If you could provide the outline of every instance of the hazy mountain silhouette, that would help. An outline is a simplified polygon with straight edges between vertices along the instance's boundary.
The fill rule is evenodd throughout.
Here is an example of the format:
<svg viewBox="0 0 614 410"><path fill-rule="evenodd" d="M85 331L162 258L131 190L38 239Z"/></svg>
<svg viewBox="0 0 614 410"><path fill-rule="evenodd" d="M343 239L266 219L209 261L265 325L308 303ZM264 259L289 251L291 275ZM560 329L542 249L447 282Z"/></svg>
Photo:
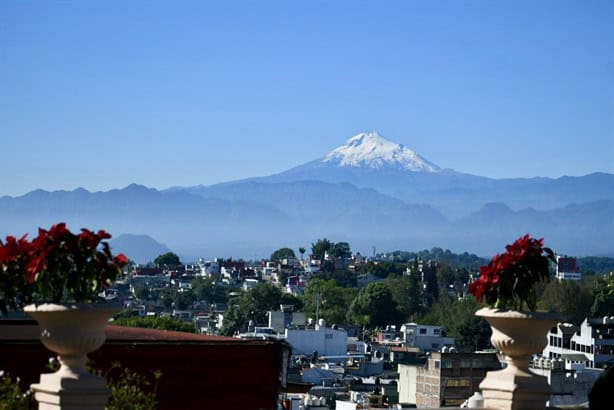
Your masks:
<svg viewBox="0 0 614 410"><path fill-rule="evenodd" d="M121 234L117 237L110 240L110 244L113 252L116 253L120 252L130 256L130 259L136 263L143 264L154 261L157 256L172 251L166 246L156 241L148 235Z"/></svg>
<svg viewBox="0 0 614 410"><path fill-rule="evenodd" d="M33 191L21 197L0 197L0 235L34 232L39 227L65 220L73 230L83 227L94 229L104 228L118 237L123 234L148 235L164 243L183 257L217 256L255 258L268 255L279 246L306 247L318 238L327 237L334 241L348 241L355 249L370 253L372 245L381 250L407 249L414 250L436 246L488 256L503 250L504 245L524 233L545 237L546 243L558 252L575 255L614 255L614 174L596 173L580 177L497 179L471 175L440 167L408 148L385 139L376 132L357 135L319 159L278 174L207 186L181 187L160 191L135 184L106 192L90 192L81 188L71 191ZM132 244L133 260L144 259L160 249L159 244L141 241L143 245Z"/></svg>

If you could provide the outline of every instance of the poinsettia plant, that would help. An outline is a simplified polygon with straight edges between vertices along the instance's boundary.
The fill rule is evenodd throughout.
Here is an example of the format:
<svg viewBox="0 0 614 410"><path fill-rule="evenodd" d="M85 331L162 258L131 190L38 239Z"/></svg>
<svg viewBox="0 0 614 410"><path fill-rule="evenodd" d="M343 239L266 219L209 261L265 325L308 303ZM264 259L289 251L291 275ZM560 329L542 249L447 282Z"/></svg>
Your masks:
<svg viewBox="0 0 614 410"><path fill-rule="evenodd" d="M0 307L5 313L7 306L18 308L31 302L95 302L98 298L98 294L112 283L122 272L122 268L128 261L124 254L112 255L107 239L112 236L103 230L94 232L84 228L78 235L67 229L65 223L54 224L49 230L40 228L37 237L30 242L25 235L19 239L8 235L3 243L0 239Z"/></svg>
<svg viewBox="0 0 614 410"><path fill-rule="evenodd" d="M492 307L503 309L523 310L525 302L529 310L535 310L537 303L536 285L540 282L550 280L550 264L555 261L555 256L551 249L543 247L543 238L539 239L531 238L529 233L517 239L512 245L507 245L505 253L495 255L488 264L481 267L478 279L473 281L469 284L468 291L475 296L478 301L484 301Z"/></svg>

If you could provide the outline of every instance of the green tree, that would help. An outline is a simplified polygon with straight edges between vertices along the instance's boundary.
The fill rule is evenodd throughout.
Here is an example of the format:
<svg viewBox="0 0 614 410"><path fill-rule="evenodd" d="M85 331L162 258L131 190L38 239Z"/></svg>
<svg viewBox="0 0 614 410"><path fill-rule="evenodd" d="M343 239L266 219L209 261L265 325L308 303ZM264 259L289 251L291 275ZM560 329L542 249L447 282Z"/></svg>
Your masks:
<svg viewBox="0 0 614 410"><path fill-rule="evenodd" d="M400 276L390 275L386 280L386 284L391 292L392 298L397 307L401 321L414 320L421 312L422 298L422 294L419 282L417 282L410 276Z"/></svg>
<svg viewBox="0 0 614 410"><path fill-rule="evenodd" d="M264 325L267 321L267 311L272 310L278 310L280 304L297 304L294 306L300 308L301 301L290 295L282 294L281 290L276 286L268 283L259 283L254 288L238 297L225 315L222 328L219 332L223 335L232 335L238 331L246 331L249 320L253 320L256 325Z"/></svg>
<svg viewBox="0 0 614 410"><path fill-rule="evenodd" d="M15 410L32 410L38 408L38 405L34 398L34 394L27 394L21 387L19 383L19 378L14 379L8 374L3 372L0 375L0 409Z"/></svg>
<svg viewBox="0 0 614 410"><path fill-rule="evenodd" d="M402 275L406 268L405 264L401 263L391 262L377 262L379 263L368 262L364 270L365 271L374 275L381 278L386 278L391 275Z"/></svg>
<svg viewBox="0 0 614 410"><path fill-rule="evenodd" d="M439 294L439 286L435 269L430 267L426 267L423 269L424 279L426 283L424 289L424 293L426 305L427 308L431 306L437 298Z"/></svg>
<svg viewBox="0 0 614 410"><path fill-rule="evenodd" d="M369 327L384 326L388 324L398 323L399 315L392 297L390 290L386 284L382 283L371 283L361 289L350 305L349 317L354 323Z"/></svg>
<svg viewBox="0 0 614 410"><path fill-rule="evenodd" d="M354 288L357 284L357 280L356 275L348 270L344 269L334 270L331 275L332 279L336 282L338 286L345 288Z"/></svg>
<svg viewBox="0 0 614 410"><path fill-rule="evenodd" d="M158 371L153 372L154 383L151 382L148 377L121 366L121 363L116 363L109 370L105 376L110 390L109 400L105 410L155 410L157 406L156 394L158 385L158 381L162 374ZM116 377L110 377L110 372L115 369L122 370Z"/></svg>
<svg viewBox="0 0 614 410"><path fill-rule="evenodd" d="M174 302L175 306L175 309L180 310L185 310L191 307L194 302L195 302L196 298L192 292L175 292Z"/></svg>
<svg viewBox="0 0 614 410"><path fill-rule="evenodd" d="M112 325L142 328L150 328L164 330L177 331L195 333L195 329L193 324L184 322L184 321L166 317L141 317L125 315L120 314L114 318Z"/></svg>
<svg viewBox="0 0 614 410"><path fill-rule="evenodd" d="M591 314L593 317L610 316L614 313L614 276L610 275L597 278L594 283L593 288L594 302L591 308Z"/></svg>
<svg viewBox="0 0 614 410"><path fill-rule="evenodd" d="M155 265L160 266L176 266L181 265L180 259L179 258L175 253L171 252L167 252L167 253L162 254L155 258L154 263Z"/></svg>
<svg viewBox="0 0 614 410"><path fill-rule="evenodd" d="M295 254L293 250L289 248L285 247L286 248L280 248L273 252L270 258L271 260L276 261L280 261L284 259L293 258L295 258Z"/></svg>
<svg viewBox="0 0 614 410"><path fill-rule="evenodd" d="M312 278L307 284L302 299L304 303L304 311L306 315L312 318L316 319L316 311L319 299L319 317L324 319L330 324L341 324L346 322L347 313L347 309L356 294L356 290L351 288L347 289L339 286L333 279Z"/></svg>
<svg viewBox="0 0 614 410"><path fill-rule="evenodd" d="M330 251L331 255L335 258L350 258L352 255L350 246L348 242L338 242L333 245Z"/></svg>
<svg viewBox="0 0 614 410"><path fill-rule="evenodd" d="M447 330L447 335L455 338L457 348L463 352L469 352L489 348L491 331L487 322L483 319L475 316L475 312L481 307L471 296L463 299L452 299L444 289L440 294L437 300L426 315L419 320L420 324L441 325Z"/></svg>
<svg viewBox="0 0 614 410"><path fill-rule="evenodd" d="M197 300L203 300L209 303L227 303L228 297L225 288L217 284L214 279L197 277L192 282L192 292Z"/></svg>
<svg viewBox="0 0 614 410"><path fill-rule="evenodd" d="M574 281L563 281L553 280L546 284L542 294L539 300L539 307L544 310L562 313L566 320L579 325L590 314L594 299L590 287L580 282Z"/></svg>
<svg viewBox="0 0 614 410"><path fill-rule="evenodd" d="M177 291L171 288L164 288L160 290L159 296L163 306L167 311L171 310L174 302L174 297L176 292Z"/></svg>
<svg viewBox="0 0 614 410"><path fill-rule="evenodd" d="M303 259L304 255L305 251L306 253L306 248L302 247L299 247L299 252L301 255L301 260Z"/></svg>
<svg viewBox="0 0 614 410"><path fill-rule="evenodd" d="M456 278L454 270L449 264L445 263L439 266L436 270L436 274L438 282L439 283L447 288L451 285L453 285Z"/></svg>
<svg viewBox="0 0 614 410"><path fill-rule="evenodd" d="M330 251L334 244L326 238L319 239L314 243L312 243L311 248L312 255L320 260L324 260L325 253Z"/></svg>
<svg viewBox="0 0 614 410"><path fill-rule="evenodd" d="M457 348L461 351L466 352L471 352L488 348L490 344L490 337L492 332L487 322L483 319L472 315L463 317L463 320L458 323L455 329L456 341Z"/></svg>

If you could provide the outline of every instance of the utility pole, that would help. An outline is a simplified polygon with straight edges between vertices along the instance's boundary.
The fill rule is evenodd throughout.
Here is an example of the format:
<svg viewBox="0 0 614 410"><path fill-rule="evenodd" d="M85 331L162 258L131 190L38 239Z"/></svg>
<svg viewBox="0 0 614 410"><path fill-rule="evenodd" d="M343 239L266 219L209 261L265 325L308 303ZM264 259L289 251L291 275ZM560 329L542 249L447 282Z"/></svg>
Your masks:
<svg viewBox="0 0 614 410"><path fill-rule="evenodd" d="M321 292L318 292L315 297L316 297L316 324L320 323L319 322L319 310L321 298Z"/></svg>

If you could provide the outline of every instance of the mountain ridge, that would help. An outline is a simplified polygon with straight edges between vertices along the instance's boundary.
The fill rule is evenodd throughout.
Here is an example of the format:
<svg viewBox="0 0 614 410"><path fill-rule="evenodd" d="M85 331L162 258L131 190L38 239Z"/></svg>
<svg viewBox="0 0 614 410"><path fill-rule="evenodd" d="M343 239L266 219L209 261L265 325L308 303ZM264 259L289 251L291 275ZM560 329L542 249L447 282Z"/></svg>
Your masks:
<svg viewBox="0 0 614 410"><path fill-rule="evenodd" d="M276 174L210 185L171 188L160 190L133 183L123 188L92 192L85 189L49 191L38 189L17 197L0 196L0 234L16 235L61 221L69 222L71 228L104 228L115 235L128 234L147 235L160 240L183 255L206 256L269 255L273 249L285 246L305 246L321 237L347 241L363 252L376 245L380 249L421 249L439 246L488 256L516 237L526 233L545 237L548 244L567 254L590 255L609 255L614 247L614 175L600 172L577 177L573 176L496 179L467 174L435 165L404 146L388 141L375 132L359 134L323 157Z"/></svg>

